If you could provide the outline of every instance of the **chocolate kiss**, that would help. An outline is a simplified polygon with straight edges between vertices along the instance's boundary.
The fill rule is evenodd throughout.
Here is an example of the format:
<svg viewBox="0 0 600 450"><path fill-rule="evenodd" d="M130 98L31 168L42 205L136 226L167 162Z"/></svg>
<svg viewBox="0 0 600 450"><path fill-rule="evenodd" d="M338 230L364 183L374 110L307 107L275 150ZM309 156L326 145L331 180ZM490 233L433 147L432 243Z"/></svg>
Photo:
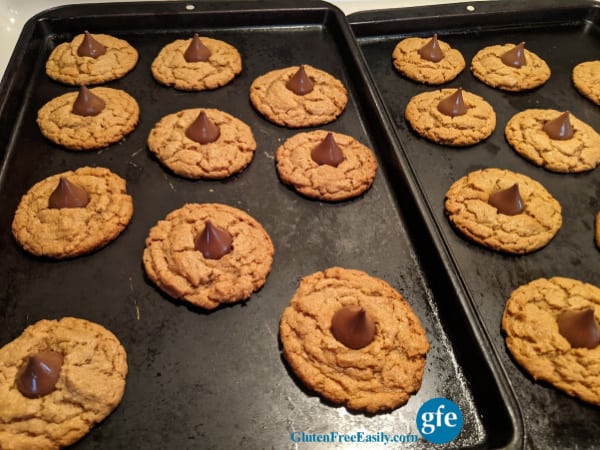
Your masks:
<svg viewBox="0 0 600 450"><path fill-rule="evenodd" d="M89 195L86 190L75 184L69 182L67 178L61 176L58 184L56 188L49 197L49 202L48 206L50 209L71 208L82 208L86 207L90 200Z"/></svg>
<svg viewBox="0 0 600 450"><path fill-rule="evenodd" d="M468 111L468 109L464 102L462 94L462 88L458 88L454 93L446 97L439 102L437 106L438 111L445 115L453 117L463 115Z"/></svg>
<svg viewBox="0 0 600 450"><path fill-rule="evenodd" d="M433 62L438 62L444 58L444 54L439 45L436 33L425 45L418 50L418 52L422 59Z"/></svg>
<svg viewBox="0 0 600 450"><path fill-rule="evenodd" d="M600 343L600 332L594 316L594 311L591 307L580 311L567 310L563 312L558 316L557 321L560 333L570 343L572 347L582 347L590 349L597 347Z"/></svg>
<svg viewBox="0 0 600 450"><path fill-rule="evenodd" d="M325 164L336 167L344 160L344 155L342 151L335 141L332 133L328 132L326 136L311 152L311 159L321 166Z"/></svg>
<svg viewBox="0 0 600 450"><path fill-rule="evenodd" d="M85 86L81 86L78 95L75 100L72 109L72 113L82 116L93 116L97 115L104 110L106 104L104 100L94 94Z"/></svg>
<svg viewBox="0 0 600 450"><path fill-rule="evenodd" d="M202 252L203 256L208 259L218 259L231 252L233 239L230 233L224 229L216 226L207 220L204 229L196 238L194 244L196 250Z"/></svg>
<svg viewBox="0 0 600 450"><path fill-rule="evenodd" d="M53 391L58 380L64 359L62 354L50 350L46 350L34 355L30 355L18 371L15 381L18 389L25 397L32 398L40 397L48 394Z"/></svg>
<svg viewBox="0 0 600 450"><path fill-rule="evenodd" d="M515 68L519 68L527 64L526 62L524 50L525 42L522 42L501 55L501 59L504 64Z"/></svg>
<svg viewBox="0 0 600 450"><path fill-rule="evenodd" d="M85 56L94 58L98 58L106 53L106 47L95 39L92 36L88 31L85 31L84 39L78 48L77 51L78 56Z"/></svg>
<svg viewBox="0 0 600 450"><path fill-rule="evenodd" d="M195 120L185 131L185 135L190 139L203 145L216 141L220 135L220 128L210 120L204 111L201 111Z"/></svg>
<svg viewBox="0 0 600 450"><path fill-rule="evenodd" d="M524 209L523 201L519 193L518 184L516 183L509 188L493 192L489 197L488 202L489 204L497 209L499 213L512 216L521 213Z"/></svg>
<svg viewBox="0 0 600 450"><path fill-rule="evenodd" d="M304 95L309 93L313 90L314 84L312 80L308 76L306 73L303 65L301 65L297 71L286 83L286 88L298 95Z"/></svg>
<svg viewBox="0 0 600 450"><path fill-rule="evenodd" d="M373 320L362 307L354 305L349 305L338 309L332 318L331 325L331 332L336 339L347 347L353 349L360 349L372 342L375 336L375 324Z"/></svg>
<svg viewBox="0 0 600 450"><path fill-rule="evenodd" d="M543 130L551 139L558 140L567 140L572 138L573 134L573 129L570 122L569 115L569 111L566 111L556 118L547 122L543 126Z"/></svg>
<svg viewBox="0 0 600 450"><path fill-rule="evenodd" d="M189 45L184 54L184 57L187 62L192 62L207 61L211 55L211 51L203 44L199 37L197 33L195 33Z"/></svg>

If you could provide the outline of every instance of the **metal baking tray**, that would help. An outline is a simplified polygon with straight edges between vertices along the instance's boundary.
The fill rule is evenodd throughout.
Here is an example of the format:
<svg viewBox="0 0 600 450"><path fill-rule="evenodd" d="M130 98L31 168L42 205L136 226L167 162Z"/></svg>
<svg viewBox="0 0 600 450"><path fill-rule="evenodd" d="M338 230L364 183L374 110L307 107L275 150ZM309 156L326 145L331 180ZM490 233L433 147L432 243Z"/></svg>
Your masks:
<svg viewBox="0 0 600 450"><path fill-rule="evenodd" d="M524 422L527 448L596 448L600 439L600 409L576 400L545 384L537 383L512 360L505 346L500 324L505 301L516 287L540 277L567 276L600 286L600 252L594 243L594 217L600 210L600 169L580 174L556 174L535 166L519 156L505 141L504 128L510 117L519 111L530 108L551 108L570 111L600 132L600 108L577 93L571 82L571 69L579 62L597 59L600 52L600 3L589 1L514 1L478 2L354 13L348 18L367 63L384 109L393 124L393 134L403 172L430 228L437 230L443 239L439 246L445 248L443 260L450 273L458 273L454 287L473 304L478 318L488 334L515 391ZM470 242L454 231L444 214L444 196L451 183L471 171L487 167L500 167L523 173L541 182L563 206L563 225L557 236L547 247L529 255L509 256L491 251ZM408 36L430 36L434 33L464 54L467 66L457 79L443 86L461 87L484 97L496 110L497 128L488 140L470 148L456 149L427 142L412 131L404 118L404 110L410 98L420 92L436 89L410 81L396 73L391 62L392 50L399 40ZM478 50L489 45L526 41L526 47L546 60L552 71L551 79L540 88L525 93L506 93L486 86L474 78L469 69L470 61Z"/></svg>
<svg viewBox="0 0 600 450"><path fill-rule="evenodd" d="M433 239L426 230L423 213L411 194L392 140L389 121L382 114L361 55L345 16L336 8L321 1L282 1L146 2L68 6L42 12L26 23L0 87L0 150L2 158L0 177L0 346L17 337L27 325L38 320L74 316L98 322L115 333L128 351L129 372L124 399L115 412L74 446L82 449L313 448L313 444L292 442L290 433L386 433L418 436L415 421L417 409L429 398L444 396L453 400L461 407L465 424L452 448L494 448L522 446L522 425L515 399L485 334L473 316L472 306L457 293ZM295 291L300 277L336 265L364 270L391 283L406 297L425 327L431 346L421 390L403 407L387 414L368 416L326 404L302 387L281 357L278 329L280 316ZM312 64L340 78L349 90L349 106L337 121L322 128L351 135L372 148L381 166L373 187L360 198L340 203L323 203L301 197L278 181L272 156L284 139L298 132L271 124L253 110L248 97L250 82L268 70L300 64ZM160 218L187 202L222 202L245 210L262 223L275 244L274 266L265 286L245 303L207 312L167 298L144 277L141 258L147 232ZM43 68L51 49L84 30L126 38L140 53L138 65L128 76L107 85L125 90L137 99L141 108L141 123L124 141L97 152L73 152L58 147L43 138L35 122L37 110L49 99L74 89L49 80ZM106 166L126 179L134 202L134 217L125 232L105 248L90 255L59 262L31 256L20 250L9 230L19 199L38 179L84 165ZM245 171L225 181L192 181L175 176L161 166L145 146L149 130L162 116L185 108L202 106L222 109L250 124L258 145L254 160ZM149 66L161 47L175 39L188 37L194 32L224 40L238 48L243 58L243 72L228 85L214 91L182 92L155 83ZM422 440L413 445L421 448L436 447ZM319 448L342 448L339 443Z"/></svg>

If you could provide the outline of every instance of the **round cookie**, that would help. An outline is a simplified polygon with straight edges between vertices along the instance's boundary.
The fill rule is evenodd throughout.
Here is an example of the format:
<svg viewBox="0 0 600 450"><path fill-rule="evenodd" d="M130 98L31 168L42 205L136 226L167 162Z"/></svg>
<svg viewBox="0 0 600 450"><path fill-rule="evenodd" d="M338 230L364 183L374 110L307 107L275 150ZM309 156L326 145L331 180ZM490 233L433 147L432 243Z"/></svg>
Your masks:
<svg viewBox="0 0 600 450"><path fill-rule="evenodd" d="M237 49L228 43L221 40L201 36L200 39L203 45L209 49L211 53L207 61L201 61L187 62L184 56L185 52L192 42L192 38L175 40L162 48L152 63L151 70L153 77L159 82L165 85L174 87L179 90L194 91L211 90L226 85L242 71L242 61L241 56Z"/></svg>
<svg viewBox="0 0 600 450"><path fill-rule="evenodd" d="M424 138L439 144L459 147L473 145L489 137L495 129L496 123L496 114L491 105L479 96L463 90L462 97L467 110L465 114L457 116L446 115L439 111L437 107L441 100L456 92L456 89L442 89L434 91L420 93L411 98L405 109L405 118L416 132Z"/></svg>
<svg viewBox="0 0 600 450"><path fill-rule="evenodd" d="M406 403L420 388L429 344L419 320L403 297L389 284L362 271L333 267L302 278L297 290L282 315L280 323L280 334L284 357L295 373L306 386L331 402L344 405L348 409L373 413L394 409ZM361 349L350 349L336 339L330 329L333 316L340 307L349 305L359 305L375 321L375 336L371 343Z"/></svg>
<svg viewBox="0 0 600 450"><path fill-rule="evenodd" d="M237 302L248 298L255 291L262 287L271 269L274 251L271 239L260 223L243 211L223 204L186 204L181 208L173 211L160 221L150 230L143 255L143 263L148 277L164 292L174 298L183 300L206 309L213 309L223 304ZM195 249L195 240L204 228L207 220L230 233L232 237L232 251L218 259L205 258L202 252Z"/></svg>
<svg viewBox="0 0 600 450"><path fill-rule="evenodd" d="M522 254L532 252L548 244L559 230L562 224L561 206L540 183L522 174L494 168L489 168L472 172L458 180L447 191L445 199L445 211L451 223L457 230L476 243L495 250L513 254ZM503 214L487 202L490 196L495 191L509 188L517 182L524 209L522 213L514 215Z"/></svg>
<svg viewBox="0 0 600 450"><path fill-rule="evenodd" d="M438 40L440 50L444 53L444 57L438 62L430 61L421 57L418 51L429 42L431 38L409 37L400 41L395 47L392 54L393 67L404 76L410 79L421 83L435 85L446 83L454 79L465 67L465 61L460 51L454 49L444 41Z"/></svg>
<svg viewBox="0 0 600 450"><path fill-rule="evenodd" d="M584 96L594 103L600 106L600 60L593 60L580 63L573 68L572 74L572 78L575 88Z"/></svg>
<svg viewBox="0 0 600 450"><path fill-rule="evenodd" d="M79 56L77 51L84 39L84 34L79 34L70 41L62 43L53 49L46 63L46 72L49 77L64 84L73 85L90 85L99 84L121 78L134 68L138 60L138 52L127 41L105 34L92 34L94 39L106 47L106 53L96 58L88 56Z"/></svg>
<svg viewBox="0 0 600 450"><path fill-rule="evenodd" d="M545 123L555 119L561 115L561 111L550 109L528 109L515 114L508 122L505 129L505 135L508 142L519 154L531 162L548 170L556 172L567 173L583 172L594 169L600 162L600 135L590 126L569 113L569 118L573 131L572 138L564 140L551 139L543 129Z"/></svg>
<svg viewBox="0 0 600 450"><path fill-rule="evenodd" d="M103 148L119 141L125 136L133 131L139 122L140 109L136 100L124 91L105 87L90 88L90 92L105 101L105 107L99 114L91 116L78 115L72 112L73 105L79 94L78 92L70 92L54 98L41 107L37 116L37 123L43 135L48 139L57 144L72 150L91 150Z"/></svg>
<svg viewBox="0 0 600 450"><path fill-rule="evenodd" d="M534 53L525 48L524 52L526 64L519 68L512 67L502 63L501 56L516 46L513 44L505 44L486 47L477 52L473 58L471 64L471 70L474 76L485 84L494 88L513 92L533 89L543 84L550 78L551 72L550 68L544 60Z"/></svg>
<svg viewBox="0 0 600 450"><path fill-rule="evenodd" d="M12 233L23 249L35 255L61 259L89 253L106 245L117 237L127 226L133 214L133 203L131 198L126 192L126 181L106 168L83 167L76 170L53 175L35 184L21 199L12 222ZM84 189L89 195L89 203L84 208L49 208L49 198L57 187L62 176L70 182Z"/></svg>
<svg viewBox="0 0 600 450"><path fill-rule="evenodd" d="M117 406L123 397L128 369L126 352L114 334L100 325L78 318L66 317L59 320L41 320L26 328L20 336L0 349L0 403L2 407L2 420L0 424L0 448L5 450L22 449L56 449L68 446L76 442L89 432L92 427L107 417ZM26 398L17 387L16 380L19 370L29 356L45 350L51 350L63 355L63 363L54 391L38 398Z"/></svg>
<svg viewBox="0 0 600 450"><path fill-rule="evenodd" d="M183 110L163 117L154 127L151 131L148 138L148 144L150 151L156 155L160 162L177 174L184 177L194 179L220 179L228 177L243 170L252 160L256 147L256 143L252 132L249 126L240 120L229 114L216 109L202 109L198 108ZM216 141L205 144L201 144L187 137L186 130L195 120L202 110L214 125L219 126L220 134Z"/></svg>
<svg viewBox="0 0 600 450"><path fill-rule="evenodd" d="M312 91L304 95L299 95L286 88L287 81L298 71L299 67L295 66L274 70L258 77L252 83L250 89L250 99L253 106L267 119L276 124L293 128L316 126L334 121L345 109L348 99L347 91L342 82L326 72L308 65L303 65L306 75L315 83Z"/></svg>
<svg viewBox="0 0 600 450"><path fill-rule="evenodd" d="M513 291L506 304L502 320L502 328L506 336L506 344L516 361L537 380L545 381L572 396L596 405L600 405L600 379L597 372L598 361L600 360L600 346L590 349L583 347L573 347L559 331L557 320L560 314L567 310L574 311L590 308L594 310L596 325L600 324L600 288L571 278L554 277L550 279L541 278L519 287Z"/></svg>
<svg viewBox="0 0 600 450"><path fill-rule="evenodd" d="M328 132L319 130L297 134L287 139L276 151L275 158L278 175L283 183L291 185L300 193L308 197L322 200L333 201L345 200L360 195L371 187L377 172L377 160L371 150L350 136L338 133L332 133L333 139L344 155L344 160L338 165L318 164L311 158L311 151L324 140Z"/></svg>

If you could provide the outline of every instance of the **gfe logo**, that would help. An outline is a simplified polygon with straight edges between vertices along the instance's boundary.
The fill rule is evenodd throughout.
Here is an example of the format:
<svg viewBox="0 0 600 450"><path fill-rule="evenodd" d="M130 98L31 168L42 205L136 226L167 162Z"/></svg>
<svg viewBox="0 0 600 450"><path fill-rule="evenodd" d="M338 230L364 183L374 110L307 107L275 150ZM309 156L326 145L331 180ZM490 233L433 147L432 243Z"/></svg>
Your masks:
<svg viewBox="0 0 600 450"><path fill-rule="evenodd" d="M437 444L444 444L454 440L461 430L463 425L463 419L462 414L457 404L445 398L433 398L424 403L418 411L416 421L418 430L422 437L428 441Z"/></svg>

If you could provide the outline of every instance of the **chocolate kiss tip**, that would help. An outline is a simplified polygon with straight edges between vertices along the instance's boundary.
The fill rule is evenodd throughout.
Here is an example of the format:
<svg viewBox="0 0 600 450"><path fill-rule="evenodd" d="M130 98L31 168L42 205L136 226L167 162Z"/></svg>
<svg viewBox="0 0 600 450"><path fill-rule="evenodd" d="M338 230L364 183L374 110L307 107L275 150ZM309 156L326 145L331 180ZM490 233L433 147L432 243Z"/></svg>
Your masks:
<svg viewBox="0 0 600 450"><path fill-rule="evenodd" d="M37 398L48 394L55 390L56 384L59 378L64 359L63 355L57 352L50 350L46 350L39 353L29 356L27 360L19 370L15 381L18 389L25 397L32 398Z"/></svg>
<svg viewBox="0 0 600 450"><path fill-rule="evenodd" d="M48 206L50 209L73 208L82 208L86 207L90 200L89 195L86 190L75 184L68 181L67 177L60 177L59 183L50 196Z"/></svg>
<svg viewBox="0 0 600 450"><path fill-rule="evenodd" d="M291 91L298 95L304 95L309 93L313 90L314 86L313 82L307 74L302 64L297 71L286 83L286 88Z"/></svg>
<svg viewBox="0 0 600 450"><path fill-rule="evenodd" d="M468 109L464 101L462 93L464 91L459 87L455 92L448 96L443 99L439 102L437 107L438 111L445 115L453 117L463 115L467 113Z"/></svg>
<svg viewBox="0 0 600 450"><path fill-rule="evenodd" d="M545 123L542 128L545 133L553 140L567 140L572 138L574 133L572 126L570 122L570 115L569 111L566 111L558 116L558 117Z"/></svg>
<svg viewBox="0 0 600 450"><path fill-rule="evenodd" d="M94 58L98 58L106 53L107 49L104 45L99 42L86 30L84 34L84 38L77 50L77 54L82 57L85 56Z"/></svg>
<svg viewBox="0 0 600 450"><path fill-rule="evenodd" d="M72 113L82 116L93 116L97 115L104 110L106 104L104 100L91 92L86 86L81 86L72 108Z"/></svg>
<svg viewBox="0 0 600 450"><path fill-rule="evenodd" d="M444 58L444 54L440 47L438 42L437 33L435 33L431 39L422 47L418 51L418 52L422 59L433 62L438 62Z"/></svg>
<svg viewBox="0 0 600 450"><path fill-rule="evenodd" d="M577 311L569 310L565 311L560 314L557 319L560 334L570 343L572 347L593 349L600 345L600 331L595 319L594 308L587 308L584 310Z"/></svg>
<svg viewBox="0 0 600 450"><path fill-rule="evenodd" d="M375 336L375 323L368 313L361 307L357 305L349 305L342 307L336 311L331 320L331 331L335 339L347 347L353 349L359 349L365 347L373 341Z"/></svg>
<svg viewBox="0 0 600 450"><path fill-rule="evenodd" d="M505 65L516 68L519 68L526 65L525 52L525 42L523 41L511 49L506 52L501 56L501 60Z"/></svg>
<svg viewBox="0 0 600 450"><path fill-rule="evenodd" d="M508 215L516 215L522 213L524 209L523 201L520 195L517 182L513 185L506 189L496 191L491 194L488 200L489 204L497 209L498 213Z"/></svg>
<svg viewBox="0 0 600 450"><path fill-rule="evenodd" d="M218 259L231 252L233 239L230 233L224 229L213 225L211 221L207 220L204 229L196 238L194 244L196 250L201 252L206 259Z"/></svg>
<svg viewBox="0 0 600 450"><path fill-rule="evenodd" d="M192 124L186 129L185 134L188 138L203 145L216 141L220 135L220 128L210 120L204 111L201 111Z"/></svg>
<svg viewBox="0 0 600 450"><path fill-rule="evenodd" d="M184 57L187 62L203 62L208 60L211 55L211 51L204 44L199 37L198 33L194 33L191 41L188 47L184 53Z"/></svg>
<svg viewBox="0 0 600 450"><path fill-rule="evenodd" d="M332 133L328 132L326 136L311 152L311 159L320 165L328 165L336 167L342 162L344 161L344 155L342 151L335 141Z"/></svg>

